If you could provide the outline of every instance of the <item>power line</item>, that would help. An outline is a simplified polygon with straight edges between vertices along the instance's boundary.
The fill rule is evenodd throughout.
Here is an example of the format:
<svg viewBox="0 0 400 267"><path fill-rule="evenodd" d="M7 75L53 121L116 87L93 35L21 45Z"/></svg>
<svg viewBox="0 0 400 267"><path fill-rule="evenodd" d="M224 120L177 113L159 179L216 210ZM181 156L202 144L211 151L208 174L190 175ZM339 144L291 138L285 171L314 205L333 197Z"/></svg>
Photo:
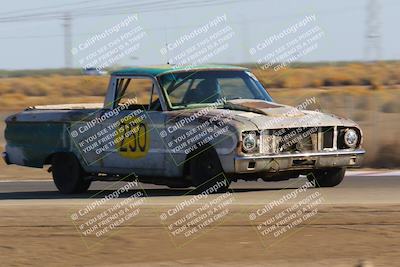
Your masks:
<svg viewBox="0 0 400 267"><path fill-rule="evenodd" d="M237 21L229 21L230 24L239 24L253 22L264 22L266 23L270 21L274 21L278 19L282 19L291 18L300 15L304 15L304 12L293 12L293 13L282 15L273 15L268 17L268 19L264 18L256 18ZM353 13L354 9L359 10L361 6L350 6L334 9L329 9L318 12L319 15L323 14L327 16L339 13L343 14L347 12L349 13ZM41 38L62 37L64 34L47 34L45 35L30 35L22 36L18 35L14 36L8 36L0 37L0 39L30 39ZM166 30L188 28L200 26L202 24L187 24L183 25L171 26L167 27L165 26L159 27L143 28L147 31L160 30ZM85 36L97 34L100 32L87 32L85 33L75 33L74 36Z"/></svg>
<svg viewBox="0 0 400 267"><path fill-rule="evenodd" d="M56 10L45 12L28 13L11 16L0 17L0 23L5 23L25 21L35 21L57 19L62 19L64 30L64 53L65 67L68 68L72 67L72 57L71 53L72 45L72 31L71 33L72 18L102 16L120 14L127 12L132 14L132 9L135 9L135 13L152 12L175 9L173 10L195 7L200 7L204 6L226 4L238 2L241 0L228 0L216 2L216 0L204 0L203 2L199 3L193 0L186 0L182 1L174 0L158 0L145 3L125 4L127 1L120 1L119 5L114 3L110 8L110 4L100 5L77 9L73 9L66 11L62 11ZM87 0L82 2L71 4L75 6L93 1L91 0ZM46 7L45 9L59 8L64 5ZM33 11L37 9L29 9ZM249 0L252 1L259 1L257 0ZM26 12L26 8L23 12Z"/></svg>
<svg viewBox="0 0 400 267"><path fill-rule="evenodd" d="M43 10L50 9L55 9L68 6L78 6L84 4L95 2L97 3L100 1L107 1L105 0L84 0L86 1L82 1L73 3L67 3L59 5L54 5L38 7L25 9L15 10L14 11L0 12L0 15L5 14L9 15L10 14L14 14L23 13L29 11Z"/></svg>
<svg viewBox="0 0 400 267"><path fill-rule="evenodd" d="M105 14L116 11L126 11L131 12L131 10L125 10L127 9L136 8L140 11L162 11L172 9L181 9L200 6L219 5L232 3L241 2L241 0L204 0L200 2L197 0L186 0L182 1L176 0L170 0L168 1L158 1L153 3L149 3L149 5L131 5L133 4L126 5L122 5L114 7L108 8L102 8L102 7L81 12L78 11L77 14L93 14L104 11ZM158 8L153 8L155 4ZM258 1L254 0L252 1Z"/></svg>
<svg viewBox="0 0 400 267"><path fill-rule="evenodd" d="M65 12L69 12L72 16L83 9L97 10L100 7L107 7L113 4L108 3L108 4L92 6L81 7L77 9L59 10L53 10L51 11L21 14L10 16L0 17L0 22L13 22L31 20L37 20L56 19L62 17ZM79 5L83 3L96 2L93 0L88 0L82 2L53 6L49 6L49 8L40 8L26 9L29 10L35 10L40 9L40 10L69 5L75 5L73 6ZM143 5L147 6L148 5L152 5L155 3L161 1L151 2L146 3L137 2L134 4L139 6ZM1 14L10 14L10 11L5 13L0 13ZM128 1L117 2L120 3L125 3ZM18 11L14 11L13 14ZM177 1L173 0L171 1Z"/></svg>
<svg viewBox="0 0 400 267"><path fill-rule="evenodd" d="M201 2L197 0L185 0L181 1L175 0L162 1L161 0L139 4L122 5L111 7L109 5L101 6L97 5L97 6L88 7L77 9L67 10L73 18L84 17L92 17L122 14L139 13L147 13L161 11L185 9L195 7L200 7L230 4L241 2L241 0L225 0L221 1L215 0L205 0ZM52 12L43 12L27 14L23 14L15 16L0 17L0 23L5 23L23 21L34 21L58 19L62 18L65 11L54 11ZM262 1L260 0L248 0L251 1Z"/></svg>

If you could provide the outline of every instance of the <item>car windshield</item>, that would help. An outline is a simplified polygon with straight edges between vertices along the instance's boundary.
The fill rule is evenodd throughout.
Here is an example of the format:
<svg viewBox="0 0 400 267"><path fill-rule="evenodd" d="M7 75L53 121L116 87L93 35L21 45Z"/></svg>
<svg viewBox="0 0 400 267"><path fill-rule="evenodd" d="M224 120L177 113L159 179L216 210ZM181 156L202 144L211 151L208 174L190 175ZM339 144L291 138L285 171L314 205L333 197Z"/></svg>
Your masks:
<svg viewBox="0 0 400 267"><path fill-rule="evenodd" d="M177 72L162 75L159 79L161 85L166 93L168 101L172 109L191 108L206 106L215 103L222 106L227 101L235 99L252 99L272 101L271 97L253 74L247 71L217 70L211 70L209 71L199 71Z"/></svg>

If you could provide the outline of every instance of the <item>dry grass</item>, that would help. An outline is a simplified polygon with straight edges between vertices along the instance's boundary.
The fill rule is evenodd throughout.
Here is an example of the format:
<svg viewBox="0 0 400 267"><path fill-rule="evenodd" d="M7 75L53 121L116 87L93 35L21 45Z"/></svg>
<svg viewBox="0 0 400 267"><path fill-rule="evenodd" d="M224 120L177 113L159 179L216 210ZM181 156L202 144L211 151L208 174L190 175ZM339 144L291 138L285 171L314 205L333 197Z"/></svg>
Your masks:
<svg viewBox="0 0 400 267"><path fill-rule="evenodd" d="M368 86L372 89L383 89L385 85L390 87L395 85L400 84L400 62L394 62L388 63L380 62L382 63L370 64L352 63L350 64L313 66L313 65L301 67L289 68L278 71L255 69L254 71L261 82L269 87L282 88L314 88L334 86L347 86L351 85Z"/></svg>
<svg viewBox="0 0 400 267"><path fill-rule="evenodd" d="M0 79L0 103L3 108L19 108L32 105L48 103L73 103L80 100L98 101L102 102L107 89L108 77L69 76L51 75L53 76L26 77L16 78L6 78Z"/></svg>

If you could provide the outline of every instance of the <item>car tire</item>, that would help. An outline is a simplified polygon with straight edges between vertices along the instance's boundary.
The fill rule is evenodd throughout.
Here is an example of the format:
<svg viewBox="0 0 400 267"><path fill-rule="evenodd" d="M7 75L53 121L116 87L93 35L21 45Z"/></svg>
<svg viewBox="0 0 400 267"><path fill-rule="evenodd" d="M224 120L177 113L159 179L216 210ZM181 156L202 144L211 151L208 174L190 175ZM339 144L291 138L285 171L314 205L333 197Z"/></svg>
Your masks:
<svg viewBox="0 0 400 267"><path fill-rule="evenodd" d="M195 186L198 193L201 193L215 186L215 190L208 192L213 193L222 193L227 191L229 187L231 182L226 176L224 172L217 153L213 147L208 147L193 156L190 160L190 174L193 186Z"/></svg>
<svg viewBox="0 0 400 267"><path fill-rule="evenodd" d="M346 168L333 168L331 169L320 170L314 171L312 174L306 175L310 182L316 180L315 187L333 187L338 185L343 181L345 174Z"/></svg>
<svg viewBox="0 0 400 267"><path fill-rule="evenodd" d="M84 172L77 158L72 154L64 153L55 154L52 158L52 174L54 182L57 188L61 193L66 194L74 194L86 192L91 184L91 180L84 180Z"/></svg>

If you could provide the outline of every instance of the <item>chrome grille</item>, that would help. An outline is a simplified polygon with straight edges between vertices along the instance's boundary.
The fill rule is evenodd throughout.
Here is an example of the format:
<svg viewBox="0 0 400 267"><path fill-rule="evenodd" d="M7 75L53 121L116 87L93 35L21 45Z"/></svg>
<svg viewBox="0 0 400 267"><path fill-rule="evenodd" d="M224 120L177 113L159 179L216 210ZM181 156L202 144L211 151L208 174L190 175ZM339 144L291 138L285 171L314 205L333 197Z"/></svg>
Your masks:
<svg viewBox="0 0 400 267"><path fill-rule="evenodd" d="M265 130L261 131L260 136L260 153L268 154L305 152L316 151L321 150L321 145L322 135L320 127L301 127L297 128L286 128L270 130ZM333 136L329 137L333 139Z"/></svg>
<svg viewBox="0 0 400 267"><path fill-rule="evenodd" d="M278 152L277 147L276 136L275 136L269 133L273 130L262 130L260 136L260 152L266 154L273 154Z"/></svg>

